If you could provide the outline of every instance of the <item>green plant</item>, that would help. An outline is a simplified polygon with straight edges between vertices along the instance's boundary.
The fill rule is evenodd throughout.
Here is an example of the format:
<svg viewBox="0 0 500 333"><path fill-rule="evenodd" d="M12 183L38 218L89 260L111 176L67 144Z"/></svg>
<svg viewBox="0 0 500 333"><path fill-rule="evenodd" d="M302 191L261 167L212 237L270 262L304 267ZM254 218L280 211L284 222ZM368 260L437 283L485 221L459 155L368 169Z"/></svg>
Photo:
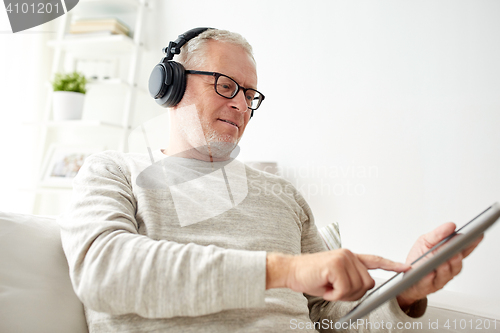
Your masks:
<svg viewBox="0 0 500 333"><path fill-rule="evenodd" d="M68 91L77 92L85 94L86 92L86 86L87 80L84 75L79 73L75 71L76 72L66 74L62 73L56 73L54 80L52 83L53 89L55 91Z"/></svg>

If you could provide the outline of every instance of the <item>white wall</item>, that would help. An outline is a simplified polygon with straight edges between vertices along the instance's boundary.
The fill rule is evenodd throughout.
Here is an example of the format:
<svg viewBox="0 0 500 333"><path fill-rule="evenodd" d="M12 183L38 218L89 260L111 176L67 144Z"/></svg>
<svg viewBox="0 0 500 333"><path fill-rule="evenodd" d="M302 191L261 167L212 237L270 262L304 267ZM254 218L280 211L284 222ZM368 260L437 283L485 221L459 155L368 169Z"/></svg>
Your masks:
<svg viewBox="0 0 500 333"><path fill-rule="evenodd" d="M158 9L151 13L147 39L152 50L143 58L141 84L145 88L149 72L161 57L161 48L191 27L210 26L241 32L253 46L258 64L259 88L267 98L249 125L242 143L242 160L278 161L285 176L297 185L312 207L319 227L335 220L340 222L344 246L361 253L373 253L402 261L417 236L448 220L463 224L492 202L500 200L500 100L497 95L500 90L500 2L494 0L406 1L255 0L251 2L222 0L160 1ZM26 176L26 153L31 154L29 140L33 132L20 126L20 119L36 110L43 110L43 73L36 74L37 63L29 47L43 42L42 38L27 34L0 34L0 60L2 67L0 112L2 161L0 209L18 211L23 206L19 198L10 194L16 187L13 175L19 179ZM500 299L500 287L497 283L500 267L496 258L500 252L500 226L496 226L488 234L482 245L465 263L463 273L445 288L483 301ZM500 309L479 305L477 310L484 314ZM5 14L1 12L1 31L9 30Z"/></svg>
<svg viewBox="0 0 500 333"><path fill-rule="evenodd" d="M158 51L181 33L196 26L209 26L241 32L253 46L258 65L259 88L267 98L252 120L241 143L243 160L274 160L280 163L286 177L298 185L312 206L318 225L322 226L332 221L340 221L344 246L361 253L373 253L402 261L417 236L446 221L463 224L500 197L500 61L500 1L317 1L278 1L258 0L250 2L190 0L165 2L159 12L162 18L155 41ZM465 263L463 273L447 286L448 290L490 299L500 299L500 287L496 282L500 274L500 266L496 258L500 252L500 225L489 232L482 245Z"/></svg>

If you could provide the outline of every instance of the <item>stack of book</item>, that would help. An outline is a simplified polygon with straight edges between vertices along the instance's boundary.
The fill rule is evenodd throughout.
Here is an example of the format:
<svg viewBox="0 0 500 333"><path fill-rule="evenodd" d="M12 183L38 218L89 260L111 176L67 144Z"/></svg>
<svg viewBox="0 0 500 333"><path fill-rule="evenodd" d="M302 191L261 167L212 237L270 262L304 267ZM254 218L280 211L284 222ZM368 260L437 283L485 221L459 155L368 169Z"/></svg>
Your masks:
<svg viewBox="0 0 500 333"><path fill-rule="evenodd" d="M84 20L80 20L72 22L70 28L70 34L121 34L129 36L130 30L127 26L118 20L114 18L110 18L108 19L96 19L90 20L88 19Z"/></svg>

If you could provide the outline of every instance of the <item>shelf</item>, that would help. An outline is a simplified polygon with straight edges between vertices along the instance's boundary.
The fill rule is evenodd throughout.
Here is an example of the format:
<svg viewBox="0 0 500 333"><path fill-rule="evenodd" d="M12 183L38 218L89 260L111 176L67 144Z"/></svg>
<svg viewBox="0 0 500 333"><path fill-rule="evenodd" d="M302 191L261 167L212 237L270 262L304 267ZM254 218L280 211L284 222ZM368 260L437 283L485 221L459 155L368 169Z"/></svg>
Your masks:
<svg viewBox="0 0 500 333"><path fill-rule="evenodd" d="M25 192L43 193L50 194L61 194L65 192L67 193L72 191L74 189L71 187L43 187L41 186L37 188L21 188L18 190Z"/></svg>
<svg viewBox="0 0 500 333"><path fill-rule="evenodd" d="M131 85L127 82L121 79L115 78L110 78L112 79L107 79L89 80L87 84L87 89L91 89L94 87L101 85L116 85L125 87L130 88ZM138 92L149 95L149 92L142 88L135 86L134 87Z"/></svg>
<svg viewBox="0 0 500 333"><path fill-rule="evenodd" d="M140 4L139 0L81 0L75 8L75 15L81 15L83 16L92 15L98 12L102 15L111 15L125 13L130 13L135 11Z"/></svg>
<svg viewBox="0 0 500 333"><path fill-rule="evenodd" d="M23 124L28 125L32 125L52 127L54 128L61 127L106 127L119 129L123 129L123 126L121 125L109 123L97 120L66 120L64 121L59 121L37 122L27 122Z"/></svg>
<svg viewBox="0 0 500 333"><path fill-rule="evenodd" d="M108 79L89 79L87 83L88 86L107 85L117 85L130 86L128 83L121 79L117 78L112 78Z"/></svg>
<svg viewBox="0 0 500 333"><path fill-rule="evenodd" d="M114 85L118 86L122 86L128 88L131 86L129 83L121 79L117 78L112 78L108 79L89 79L87 83L87 90L91 89L98 86L102 85L106 86L106 85L110 86ZM149 94L149 92L142 88L135 86L136 89L140 92L145 94ZM52 83L47 81L46 83L45 81L45 86L48 88L52 87Z"/></svg>
<svg viewBox="0 0 500 333"><path fill-rule="evenodd" d="M88 36L83 35L81 36L72 36L69 38L64 39L60 42L55 40L47 42L49 46L54 47L60 46L65 51L82 55L94 55L113 54L120 55L124 53L130 52L134 49L135 45L133 41L130 37L119 34L118 35Z"/></svg>
<svg viewBox="0 0 500 333"><path fill-rule="evenodd" d="M105 122L97 120L67 120L65 121L50 121L45 124L49 127L66 127L70 126L79 127L98 127L100 126L114 128L118 128L120 129L124 127L121 125L110 123Z"/></svg>

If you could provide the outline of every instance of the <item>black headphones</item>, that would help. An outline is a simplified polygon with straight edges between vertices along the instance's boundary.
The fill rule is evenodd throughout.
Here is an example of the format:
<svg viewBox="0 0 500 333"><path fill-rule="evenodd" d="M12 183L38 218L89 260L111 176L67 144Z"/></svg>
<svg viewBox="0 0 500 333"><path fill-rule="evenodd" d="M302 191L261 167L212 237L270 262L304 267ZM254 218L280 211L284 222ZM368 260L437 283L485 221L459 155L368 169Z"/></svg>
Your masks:
<svg viewBox="0 0 500 333"><path fill-rule="evenodd" d="M182 46L189 41L205 31L213 28L202 27L204 28L194 28L182 34L174 41L169 42L168 47L163 48L163 52L166 56L161 59L160 63L156 65L150 75L149 82L149 93L155 100L159 104L164 107L172 107L178 104L181 100L185 92L186 84L185 68L179 63L171 60L175 55L179 54Z"/></svg>

